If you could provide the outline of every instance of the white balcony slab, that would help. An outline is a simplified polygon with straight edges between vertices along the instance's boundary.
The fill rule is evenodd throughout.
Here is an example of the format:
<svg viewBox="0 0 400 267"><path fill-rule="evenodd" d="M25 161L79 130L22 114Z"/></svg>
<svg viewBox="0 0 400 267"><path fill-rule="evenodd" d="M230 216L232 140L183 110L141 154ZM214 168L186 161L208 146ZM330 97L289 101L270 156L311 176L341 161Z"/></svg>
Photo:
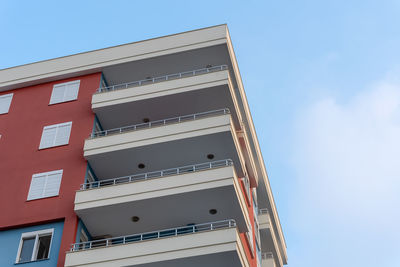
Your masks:
<svg viewBox="0 0 400 267"><path fill-rule="evenodd" d="M235 220L240 231L245 232L250 222L244 194L233 166L218 168L163 177L155 178L139 181L78 191L75 198L75 211L85 224L92 236L119 236L128 233L137 233L169 228L179 225L195 224L231 218ZM141 220L132 223L131 216L138 216ZM209 209L217 209L217 214L210 214Z"/></svg>
<svg viewBox="0 0 400 267"><path fill-rule="evenodd" d="M185 235L168 237L160 239L150 240L126 244L73 252L67 252L65 263L65 267L85 266L90 267L129 266L146 267L183 267L187 266L196 267L202 267L206 266L213 267L250 267L245 255L243 245L235 228L222 229Z"/></svg>

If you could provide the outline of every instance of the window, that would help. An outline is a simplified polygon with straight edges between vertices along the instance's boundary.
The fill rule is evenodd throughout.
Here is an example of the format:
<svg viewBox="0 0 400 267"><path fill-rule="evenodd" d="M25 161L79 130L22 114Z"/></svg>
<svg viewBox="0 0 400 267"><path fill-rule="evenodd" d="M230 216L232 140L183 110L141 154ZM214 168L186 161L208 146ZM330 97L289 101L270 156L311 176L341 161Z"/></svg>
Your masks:
<svg viewBox="0 0 400 267"><path fill-rule="evenodd" d="M58 195L62 176L64 170L57 170L53 171L44 173L34 174L32 177L31 183L27 200L31 200L49 197Z"/></svg>
<svg viewBox="0 0 400 267"><path fill-rule="evenodd" d="M42 149L57 146L64 145L69 143L70 132L71 130L72 122L69 122L65 123L47 126L43 127L43 131L40 144L39 149Z"/></svg>
<svg viewBox="0 0 400 267"><path fill-rule="evenodd" d="M0 114L4 114L8 113L10 105L12 100L13 94L11 93L12 94L0 95Z"/></svg>
<svg viewBox="0 0 400 267"><path fill-rule="evenodd" d="M77 99L80 84L80 80L76 80L78 81L75 81L59 84L54 85L49 105L53 104L60 103Z"/></svg>
<svg viewBox="0 0 400 267"><path fill-rule="evenodd" d="M16 263L20 263L33 261L45 259L49 258L50 251L52 238L54 229L47 229L43 230L34 232L24 233L22 234L18 250L17 258L16 259Z"/></svg>

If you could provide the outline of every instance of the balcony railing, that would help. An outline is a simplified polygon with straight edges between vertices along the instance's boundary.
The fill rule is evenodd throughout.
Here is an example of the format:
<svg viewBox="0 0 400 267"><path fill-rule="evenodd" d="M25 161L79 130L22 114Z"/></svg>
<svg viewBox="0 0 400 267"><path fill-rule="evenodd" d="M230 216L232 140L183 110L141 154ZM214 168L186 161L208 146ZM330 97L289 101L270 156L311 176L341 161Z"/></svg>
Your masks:
<svg viewBox="0 0 400 267"><path fill-rule="evenodd" d="M112 179L103 180L87 183L82 184L80 189L84 190L114 185L139 181L155 178L164 177L174 175L185 174L185 173L201 171L211 169L233 165L233 161L230 159L225 159L227 160L222 160L204 163L174 168L156 171L139 174L127 176L120 177Z"/></svg>
<svg viewBox="0 0 400 267"><path fill-rule="evenodd" d="M230 113L229 109L225 108L226 109L222 109L204 112L193 114L170 118L162 120L153 121L146 123L142 123L134 125L117 128L91 133L91 138L101 137L106 136L113 134L117 134L126 132L146 129L150 128L163 126L171 124L181 123L182 122L191 121L203 118L215 116L220 115L228 114Z"/></svg>
<svg viewBox="0 0 400 267"><path fill-rule="evenodd" d="M273 253L271 252L265 252L263 253L262 254L262 259L264 260L268 259L272 259L273 257Z"/></svg>
<svg viewBox="0 0 400 267"><path fill-rule="evenodd" d="M259 214L260 215L264 214L268 214L269 213L267 208L262 208L264 209L259 209L258 215Z"/></svg>
<svg viewBox="0 0 400 267"><path fill-rule="evenodd" d="M190 225L181 227L168 229L157 231L118 237L90 241L72 244L70 250L71 252L78 251L86 250L94 248L103 247L107 247L115 245L130 244L128 243L138 242L146 240L157 239L168 237L195 233L197 232L217 230L219 229L236 227L236 222L232 219L226 220L208 223Z"/></svg>
<svg viewBox="0 0 400 267"><path fill-rule="evenodd" d="M195 76L204 74L212 72L220 71L228 69L228 65L218 65L220 66L215 66L189 71L188 71L156 77L125 83L115 85L101 88L97 89L97 93L107 92L112 91L134 87L138 87L144 85L157 83L165 81L173 80L183 78Z"/></svg>

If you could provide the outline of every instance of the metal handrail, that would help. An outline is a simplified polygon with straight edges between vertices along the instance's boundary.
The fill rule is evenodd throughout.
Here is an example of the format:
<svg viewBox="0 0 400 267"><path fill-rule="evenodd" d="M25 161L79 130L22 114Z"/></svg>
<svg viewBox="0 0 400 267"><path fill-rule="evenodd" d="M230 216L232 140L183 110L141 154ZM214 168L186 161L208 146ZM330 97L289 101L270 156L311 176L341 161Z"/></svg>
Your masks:
<svg viewBox="0 0 400 267"><path fill-rule="evenodd" d="M106 87L102 87L98 88L97 93L99 93L118 90L122 89L126 89L132 87L136 87L144 85L157 83L165 81L172 80L189 77L195 76L212 72L225 70L228 69L228 65L218 65L220 66L215 66L189 71L166 75L153 78L150 78L131 82L114 85Z"/></svg>
<svg viewBox="0 0 400 267"><path fill-rule="evenodd" d="M70 250L72 252L91 249L101 247L108 247L113 245L117 245L130 243L143 241L146 240L156 239L194 233L204 231L210 231L225 228L229 228L236 227L236 223L234 219L225 220L200 224L190 225L179 227L150 232L130 235L90 241L77 243L72 244Z"/></svg>
<svg viewBox="0 0 400 267"><path fill-rule="evenodd" d="M259 209L258 214L260 215L264 214L268 214L269 212L267 208L262 208L264 209Z"/></svg>
<svg viewBox="0 0 400 267"><path fill-rule="evenodd" d="M195 120L207 117L219 115L224 114L229 114L230 112L228 108L223 109L215 110L193 114L187 115L161 120L153 121L146 123L144 123L133 125L101 131L92 133L90 137L93 138L106 136L112 134L116 134L131 131L146 129L154 127L165 126L165 125L178 123Z"/></svg>
<svg viewBox="0 0 400 267"><path fill-rule="evenodd" d="M127 176L119 177L111 179L95 181L93 182L81 184L80 190L84 190L102 187L106 186L110 186L119 184L128 183L145 180L153 178L156 178L182 174L190 172L195 172L210 169L222 167L229 166L233 165L233 161L230 159L222 160L191 165L168 169Z"/></svg>
<svg viewBox="0 0 400 267"><path fill-rule="evenodd" d="M273 257L273 253L271 252L263 252L262 255L262 259L265 259L263 260L268 259L274 258Z"/></svg>

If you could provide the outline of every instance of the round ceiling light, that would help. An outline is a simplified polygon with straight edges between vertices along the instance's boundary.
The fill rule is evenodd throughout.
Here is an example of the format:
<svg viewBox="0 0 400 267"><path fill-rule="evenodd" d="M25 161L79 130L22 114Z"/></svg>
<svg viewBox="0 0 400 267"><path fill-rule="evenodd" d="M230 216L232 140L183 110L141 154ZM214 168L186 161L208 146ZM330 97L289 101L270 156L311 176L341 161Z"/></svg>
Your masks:
<svg viewBox="0 0 400 267"><path fill-rule="evenodd" d="M217 212L217 210L215 209L210 209L209 212L211 215L215 215Z"/></svg>

